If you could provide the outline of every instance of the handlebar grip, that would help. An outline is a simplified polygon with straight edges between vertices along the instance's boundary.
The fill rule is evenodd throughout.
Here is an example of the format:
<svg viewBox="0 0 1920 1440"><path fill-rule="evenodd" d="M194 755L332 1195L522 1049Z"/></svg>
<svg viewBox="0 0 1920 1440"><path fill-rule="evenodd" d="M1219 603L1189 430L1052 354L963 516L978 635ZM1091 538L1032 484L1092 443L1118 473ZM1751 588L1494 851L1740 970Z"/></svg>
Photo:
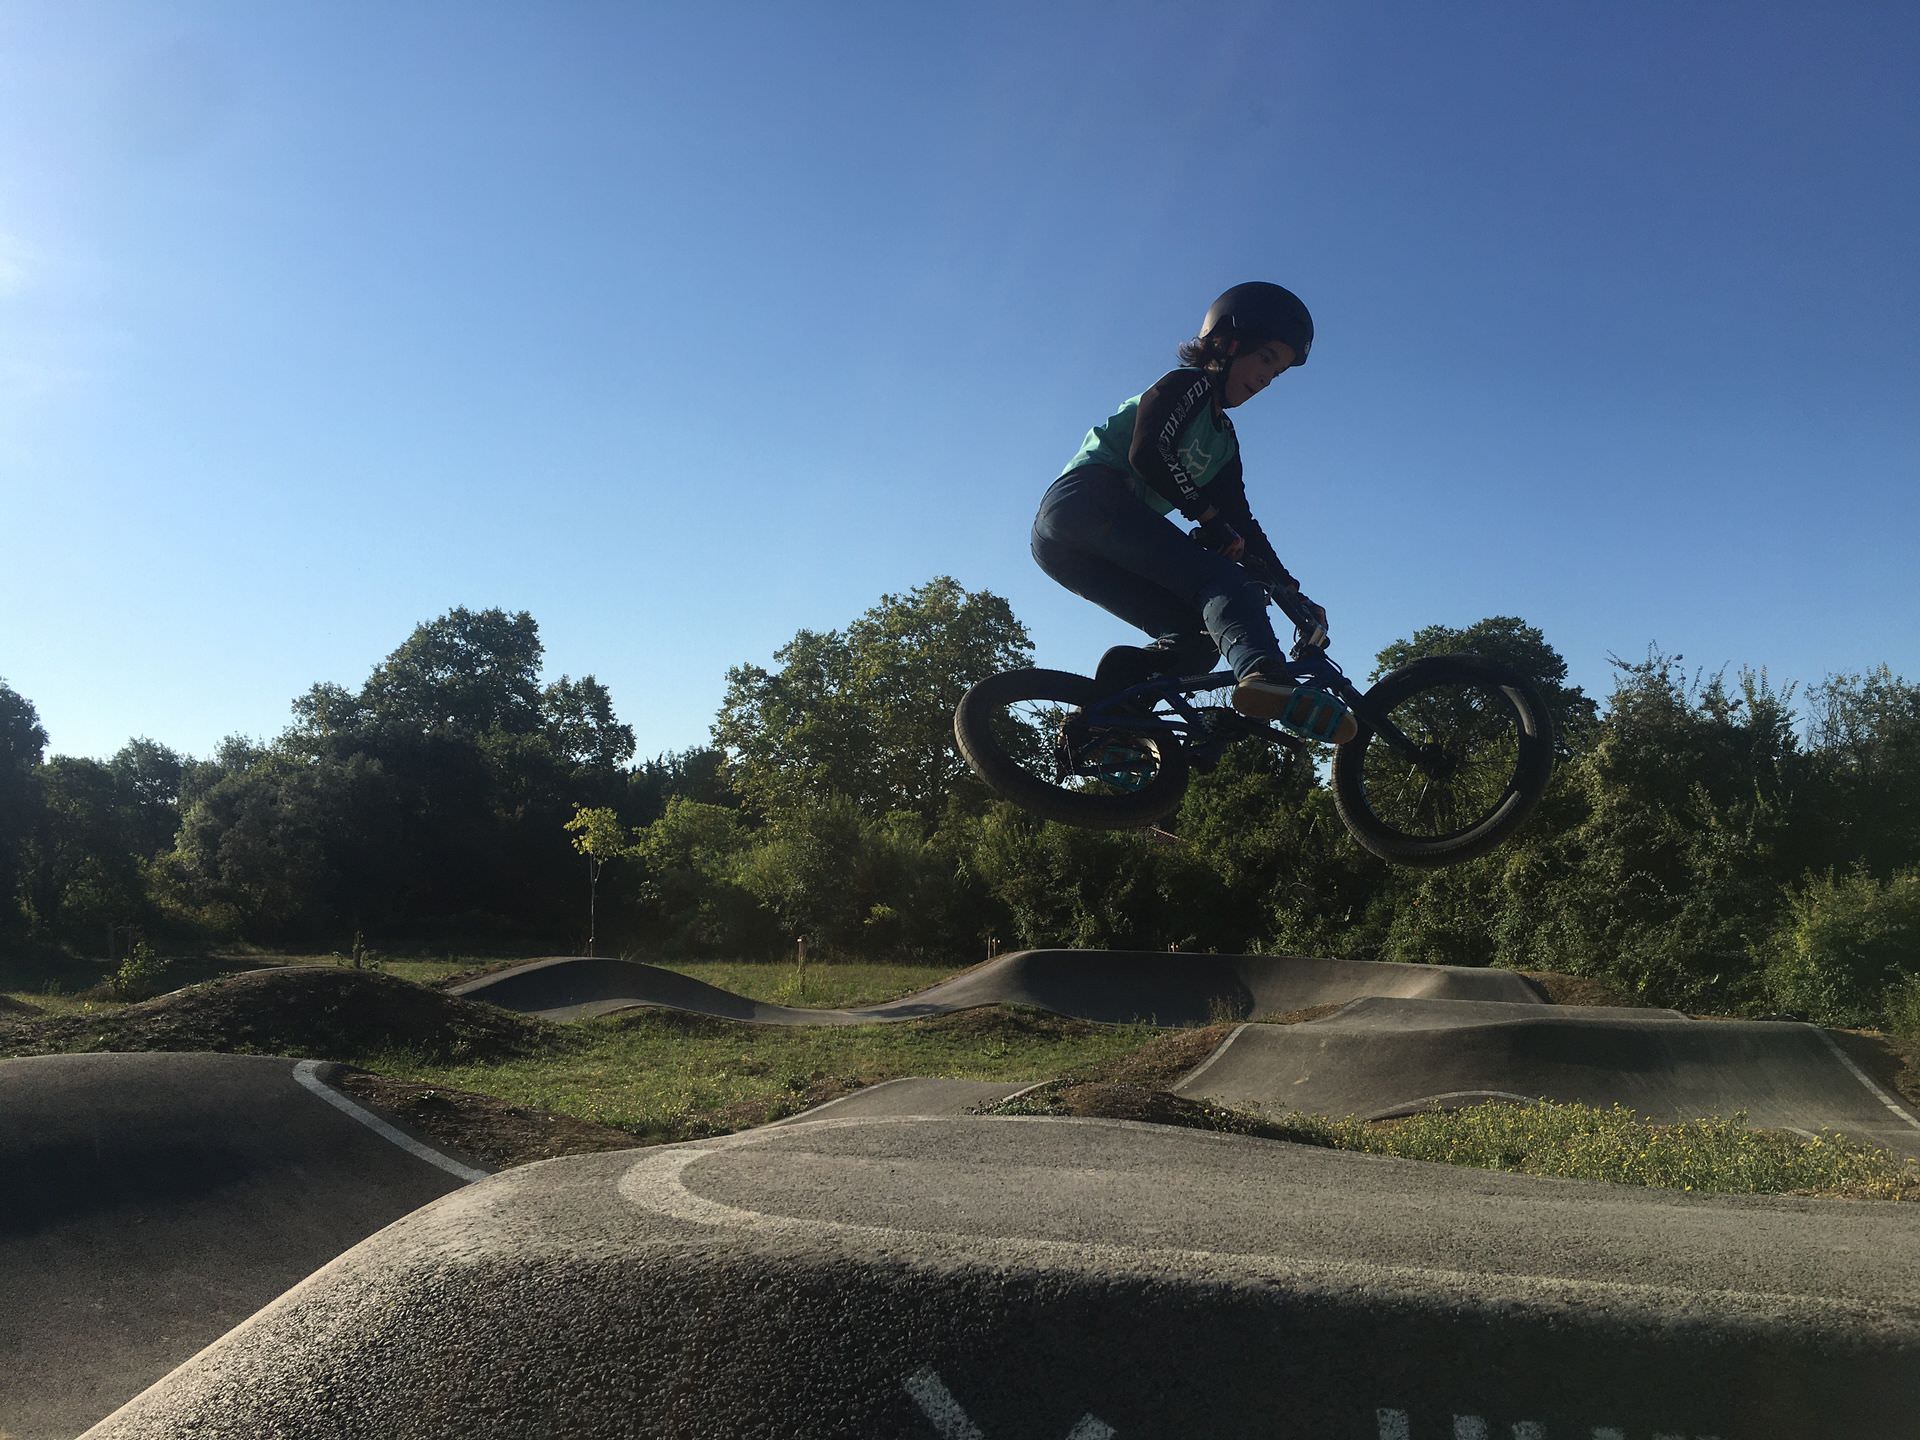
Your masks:
<svg viewBox="0 0 1920 1440"><path fill-rule="evenodd" d="M1275 605L1294 622L1298 633L1300 646L1306 648L1325 649L1329 636L1316 611L1309 606L1301 592L1296 589L1281 590L1270 588L1269 593Z"/></svg>

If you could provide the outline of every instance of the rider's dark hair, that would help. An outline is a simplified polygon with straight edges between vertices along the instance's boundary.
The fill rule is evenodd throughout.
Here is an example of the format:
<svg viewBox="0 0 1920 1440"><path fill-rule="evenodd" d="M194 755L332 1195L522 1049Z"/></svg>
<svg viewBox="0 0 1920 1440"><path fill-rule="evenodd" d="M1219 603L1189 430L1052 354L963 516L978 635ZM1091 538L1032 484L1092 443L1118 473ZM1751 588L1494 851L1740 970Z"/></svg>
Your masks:
<svg viewBox="0 0 1920 1440"><path fill-rule="evenodd" d="M1230 337L1217 331L1212 334L1195 338L1182 343L1178 349L1178 356L1184 366L1207 369L1223 367L1229 357L1228 352Z"/></svg>

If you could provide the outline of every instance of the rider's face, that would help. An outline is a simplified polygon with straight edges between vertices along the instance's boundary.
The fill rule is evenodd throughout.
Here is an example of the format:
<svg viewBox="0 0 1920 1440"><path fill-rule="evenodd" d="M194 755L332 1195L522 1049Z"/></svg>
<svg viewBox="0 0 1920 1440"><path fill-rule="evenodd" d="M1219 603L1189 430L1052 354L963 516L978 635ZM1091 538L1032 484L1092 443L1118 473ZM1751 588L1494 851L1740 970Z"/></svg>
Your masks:
<svg viewBox="0 0 1920 1440"><path fill-rule="evenodd" d="M1229 363L1222 402L1224 407L1231 408L1243 403L1261 391L1276 377L1294 365L1296 358L1291 346L1275 341L1237 355Z"/></svg>

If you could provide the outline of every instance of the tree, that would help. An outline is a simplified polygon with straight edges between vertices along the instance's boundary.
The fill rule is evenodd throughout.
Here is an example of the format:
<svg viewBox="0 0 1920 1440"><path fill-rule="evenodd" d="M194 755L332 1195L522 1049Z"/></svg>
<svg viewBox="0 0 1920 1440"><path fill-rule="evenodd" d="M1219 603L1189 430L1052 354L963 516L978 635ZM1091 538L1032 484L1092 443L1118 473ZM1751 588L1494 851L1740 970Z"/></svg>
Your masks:
<svg viewBox="0 0 1920 1440"><path fill-rule="evenodd" d="M112 772L107 766L90 759L56 756L37 771L38 805L21 851L24 897L31 930L47 938L91 937L107 926L132 923L145 909L145 890Z"/></svg>
<svg viewBox="0 0 1920 1440"><path fill-rule="evenodd" d="M23 918L20 903L21 852L39 804L34 773L40 765L48 737L33 705L0 678L0 935L19 924Z"/></svg>
<svg viewBox="0 0 1920 1440"><path fill-rule="evenodd" d="M741 856L752 841L737 810L676 796L670 799L661 818L636 833L635 852L646 871L641 893L665 948L702 953L767 953L779 940L778 927L736 879Z"/></svg>
<svg viewBox="0 0 1920 1440"><path fill-rule="evenodd" d="M951 856L927 835L919 818L901 811L881 818L864 814L846 797L830 796L781 811L743 852L735 871L738 881L794 937L805 936L818 952L850 954L949 953L973 916L966 914L963 883Z"/></svg>
<svg viewBox="0 0 1920 1440"><path fill-rule="evenodd" d="M593 676L565 677L543 686L539 678L544 652L536 622L528 613L458 608L420 626L380 664L356 693L333 683L315 685L294 704L294 724L273 746L275 753L339 766L358 756L378 765L397 805L398 846L410 859L387 879L375 910L492 926L515 919L545 928L557 918L570 864L551 838L578 806L611 806L624 801L633 733L614 716L610 694Z"/></svg>
<svg viewBox="0 0 1920 1440"><path fill-rule="evenodd" d="M587 859L590 879L589 933L587 939L587 955L593 956L597 932L597 892L602 868L610 861L634 853L628 834L611 808L576 805L574 817L562 827L572 835L572 848Z"/></svg>
<svg viewBox="0 0 1920 1440"><path fill-rule="evenodd" d="M373 672L358 698L359 711L378 728L403 730L415 735L452 734L471 739L490 732L525 733L541 729L543 717L538 675L544 651L535 620L525 611L509 615L498 608L475 612L459 606L438 619L423 624Z"/></svg>
<svg viewBox="0 0 1920 1440"><path fill-rule="evenodd" d="M725 757L720 750L709 747L695 747L679 752L669 752L637 766L628 774L625 797L625 814L645 825L661 817L671 797L678 795L709 805L738 806L741 796L727 784L723 771Z"/></svg>
<svg viewBox="0 0 1920 1440"><path fill-rule="evenodd" d="M576 681L564 675L542 692L541 712L557 758L564 766L610 772L625 764L633 754L635 743L632 728L616 721L609 691L590 674Z"/></svg>
<svg viewBox="0 0 1920 1440"><path fill-rule="evenodd" d="M179 823L179 803L185 763L182 757L170 748L143 737L130 740L108 763L121 807L127 812L130 840L143 862L172 847Z"/></svg>
<svg viewBox="0 0 1920 1440"><path fill-rule="evenodd" d="M1529 827L1516 851L1501 858L1511 881L1504 890L1503 959L1536 967L1606 977L1654 1003L1703 1009L1747 998L1753 984L1750 945L1773 926L1782 886L1798 874L1795 779L1801 768L1788 700L1759 674L1745 671L1734 688L1721 677L1689 679L1676 657L1654 653L1641 663L1614 662L1622 673L1590 743L1565 769L1563 791L1546 802L1564 823Z"/></svg>
<svg viewBox="0 0 1920 1440"><path fill-rule="evenodd" d="M1458 653L1478 654L1510 666L1535 683L1541 691L1554 722L1558 751L1563 757L1577 747L1597 719L1598 707L1579 687L1566 685L1567 662L1546 640L1542 631L1514 616L1485 618L1463 629L1436 624L1421 628L1410 639L1393 642L1378 652L1372 680L1423 656Z"/></svg>
<svg viewBox="0 0 1920 1440"><path fill-rule="evenodd" d="M746 664L729 670L727 692L713 732L735 787L764 814L838 793L872 815L903 809L932 822L965 771L951 741L952 712L965 688L989 674L1030 662L1031 646L1027 633L1004 600L988 592L969 593L950 577L939 577L903 596L889 594L841 633L802 630L776 654L777 671Z"/></svg>
<svg viewBox="0 0 1920 1440"><path fill-rule="evenodd" d="M259 939L373 929L406 914L414 905L402 799L379 761L365 755L308 757L268 750L199 787L184 816L176 844L163 869L173 899Z"/></svg>
<svg viewBox="0 0 1920 1440"><path fill-rule="evenodd" d="M1831 677L1809 693L1809 766L1817 792L1817 829L1825 854L1809 859L1808 869L1857 860L1881 878L1920 857L1920 685L1910 684L1883 665L1867 673Z"/></svg>

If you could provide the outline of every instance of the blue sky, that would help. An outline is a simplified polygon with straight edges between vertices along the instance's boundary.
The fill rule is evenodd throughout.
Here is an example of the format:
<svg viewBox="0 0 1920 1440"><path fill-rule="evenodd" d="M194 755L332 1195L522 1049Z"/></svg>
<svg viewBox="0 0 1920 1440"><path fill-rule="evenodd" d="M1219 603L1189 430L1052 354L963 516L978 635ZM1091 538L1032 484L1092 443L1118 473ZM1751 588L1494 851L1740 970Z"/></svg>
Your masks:
<svg viewBox="0 0 1920 1440"><path fill-rule="evenodd" d="M1042 576L1025 549L1033 507L1089 425L1160 376L1217 291L1246 278L1278 279L1308 299L1320 327L1312 362L1236 413L1256 513L1333 620L1336 656L1364 672L1375 649L1426 624L1514 613L1541 627L1591 694L1610 690L1608 656L1663 651L1804 683L1882 663L1920 675L1920 165L1920 13L1907 4L1166 4L6 3L0 0L0 675L36 704L57 753L107 755L138 734L204 756L228 733L271 737L315 681L354 686L418 624L458 605L532 611L554 675L597 674L647 756L704 742L728 669L942 573L1008 597L1048 664L1084 669L1124 628Z"/></svg>

